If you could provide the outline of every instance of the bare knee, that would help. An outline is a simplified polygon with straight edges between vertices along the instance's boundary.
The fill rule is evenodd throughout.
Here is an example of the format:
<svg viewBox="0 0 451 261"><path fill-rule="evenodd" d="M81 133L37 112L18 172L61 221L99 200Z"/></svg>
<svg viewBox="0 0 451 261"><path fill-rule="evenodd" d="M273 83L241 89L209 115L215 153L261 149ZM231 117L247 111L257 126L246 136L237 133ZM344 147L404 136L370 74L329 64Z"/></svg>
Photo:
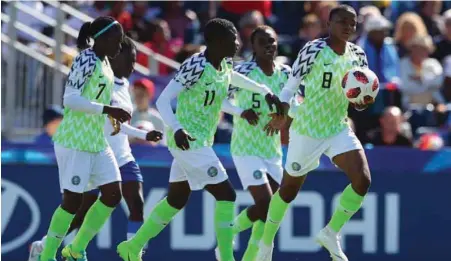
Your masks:
<svg viewBox="0 0 451 261"><path fill-rule="evenodd" d="M191 192L188 182L184 181L185 182L178 182L170 183L169 186L167 198L167 202L173 207L177 209L182 209L187 203L189 199Z"/></svg>
<svg viewBox="0 0 451 261"><path fill-rule="evenodd" d="M72 214L76 214L82 203L83 198L83 194L81 193L77 193L66 190L64 190L63 199L61 206L64 210Z"/></svg>
<svg viewBox="0 0 451 261"><path fill-rule="evenodd" d="M111 207L115 207L119 204L122 199L122 195L121 188L118 181L114 183L111 183L100 187L101 192L101 196L100 199L106 206Z"/></svg>
<svg viewBox="0 0 451 261"><path fill-rule="evenodd" d="M217 184L211 184L206 186L205 188L208 192L214 196L217 201L226 201L235 202L236 200L236 193L232 186L232 185L229 180L227 180Z"/></svg>
<svg viewBox="0 0 451 261"><path fill-rule="evenodd" d="M351 181L353 189L354 189L356 193L362 196L366 194L368 191L371 185L371 178L369 170L365 171L364 171L353 180Z"/></svg>

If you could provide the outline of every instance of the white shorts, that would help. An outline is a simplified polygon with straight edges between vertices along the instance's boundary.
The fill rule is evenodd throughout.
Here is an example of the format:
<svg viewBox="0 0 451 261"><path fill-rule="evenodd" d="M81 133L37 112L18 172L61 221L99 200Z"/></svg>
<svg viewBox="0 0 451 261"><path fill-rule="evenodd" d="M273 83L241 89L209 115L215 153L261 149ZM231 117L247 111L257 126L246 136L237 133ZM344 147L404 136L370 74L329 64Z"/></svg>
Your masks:
<svg viewBox="0 0 451 261"><path fill-rule="evenodd" d="M214 151L211 147L203 147L203 148L185 151L174 149L169 149L174 158L171 168L169 182L173 183L174 182L188 181L191 190L201 190L207 185L220 183L228 179L225 169Z"/></svg>
<svg viewBox="0 0 451 261"><path fill-rule="evenodd" d="M267 173L280 185L283 176L282 159L281 157L276 157L271 159L267 159L256 156L232 156L237 172L242 184L243 188L246 189L250 186L256 186L268 183Z"/></svg>
<svg viewBox="0 0 451 261"><path fill-rule="evenodd" d="M350 151L363 149L361 143L350 128L346 128L338 134L332 137L325 139L316 139L306 136L297 134L296 132L290 131L289 136L290 137L285 168L285 169L289 175L297 177L302 176L315 169L319 166L320 157L324 154L328 156L332 160L337 155Z"/></svg>
<svg viewBox="0 0 451 261"><path fill-rule="evenodd" d="M56 144L54 146L59 173L60 188L62 193L65 189L77 193L82 193L96 188L100 186L114 182L121 181L121 177L118 165L110 146L103 151L96 153L85 152L66 148Z"/></svg>

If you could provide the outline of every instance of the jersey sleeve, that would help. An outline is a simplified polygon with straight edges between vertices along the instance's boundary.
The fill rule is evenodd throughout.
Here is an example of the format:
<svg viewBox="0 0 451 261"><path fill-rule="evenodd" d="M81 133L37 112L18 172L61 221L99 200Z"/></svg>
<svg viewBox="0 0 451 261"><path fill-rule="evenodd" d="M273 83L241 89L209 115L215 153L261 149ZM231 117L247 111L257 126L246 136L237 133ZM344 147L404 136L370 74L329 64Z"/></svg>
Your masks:
<svg viewBox="0 0 451 261"><path fill-rule="evenodd" d="M183 62L180 68L175 75L174 80L179 83L185 88L191 88L201 77L204 70L206 64L206 60L204 54L200 53L201 54L196 54L192 56Z"/></svg>
<svg viewBox="0 0 451 261"><path fill-rule="evenodd" d="M78 55L75 58L72 64L65 87L74 89L82 91L85 84L94 72L96 65L96 57L94 53L88 49L88 50L83 51Z"/></svg>
<svg viewBox="0 0 451 261"><path fill-rule="evenodd" d="M366 55L364 51L360 46L353 44L351 48L353 52L357 57L358 58L359 66L363 68L367 68L368 67L368 63Z"/></svg>
<svg viewBox="0 0 451 261"><path fill-rule="evenodd" d="M256 67L257 66L255 62L253 61L249 61L251 62L244 62L239 64L234 67L234 72L240 73L241 74L245 76L248 76L250 72L252 72ZM229 98L233 97L234 95L240 88L232 84L229 87Z"/></svg>
<svg viewBox="0 0 451 261"><path fill-rule="evenodd" d="M287 78L287 80L292 72L292 70L290 66L282 64L283 65L279 65L281 66L281 70L284 75L286 75Z"/></svg>

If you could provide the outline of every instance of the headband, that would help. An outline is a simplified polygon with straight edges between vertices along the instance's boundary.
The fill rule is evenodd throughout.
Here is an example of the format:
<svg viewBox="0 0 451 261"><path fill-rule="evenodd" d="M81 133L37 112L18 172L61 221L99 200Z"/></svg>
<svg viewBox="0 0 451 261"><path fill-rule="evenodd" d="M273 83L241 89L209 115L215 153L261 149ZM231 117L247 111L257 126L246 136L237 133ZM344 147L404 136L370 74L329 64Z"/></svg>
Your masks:
<svg viewBox="0 0 451 261"><path fill-rule="evenodd" d="M108 25L104 28L98 32L93 36L93 39L96 39L97 38L109 29L116 24L118 24L118 22L116 21L114 21Z"/></svg>

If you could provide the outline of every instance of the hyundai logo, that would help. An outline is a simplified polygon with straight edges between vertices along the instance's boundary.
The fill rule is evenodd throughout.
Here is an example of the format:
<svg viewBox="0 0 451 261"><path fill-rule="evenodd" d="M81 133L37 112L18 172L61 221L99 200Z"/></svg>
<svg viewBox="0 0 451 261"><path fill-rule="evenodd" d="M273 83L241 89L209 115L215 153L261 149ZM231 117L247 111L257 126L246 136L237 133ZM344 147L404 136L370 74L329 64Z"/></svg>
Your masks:
<svg viewBox="0 0 451 261"><path fill-rule="evenodd" d="M1 216L1 222L2 242L1 253L4 254L14 250L22 246L28 242L36 232L38 230L40 222L40 211L36 201L26 190L12 182L2 179L2 185ZM3 235L7 228L10 222L23 222L27 220L28 226L24 225L24 229L18 235L11 239L10 238L6 239ZM31 216L19 216L18 213L14 213L16 208L24 203L31 213Z"/></svg>

